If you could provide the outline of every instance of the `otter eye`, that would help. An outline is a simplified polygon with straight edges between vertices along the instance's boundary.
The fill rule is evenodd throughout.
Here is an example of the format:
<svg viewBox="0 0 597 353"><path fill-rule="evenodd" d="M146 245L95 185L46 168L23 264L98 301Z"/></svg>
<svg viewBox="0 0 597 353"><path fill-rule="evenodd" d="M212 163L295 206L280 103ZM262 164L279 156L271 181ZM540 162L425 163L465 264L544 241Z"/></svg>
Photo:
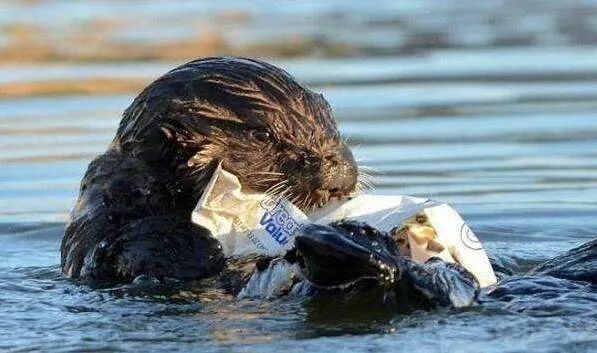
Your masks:
<svg viewBox="0 0 597 353"><path fill-rule="evenodd" d="M258 140L262 142L265 142L270 141L270 133L266 131L260 130L250 130L249 133L251 137Z"/></svg>

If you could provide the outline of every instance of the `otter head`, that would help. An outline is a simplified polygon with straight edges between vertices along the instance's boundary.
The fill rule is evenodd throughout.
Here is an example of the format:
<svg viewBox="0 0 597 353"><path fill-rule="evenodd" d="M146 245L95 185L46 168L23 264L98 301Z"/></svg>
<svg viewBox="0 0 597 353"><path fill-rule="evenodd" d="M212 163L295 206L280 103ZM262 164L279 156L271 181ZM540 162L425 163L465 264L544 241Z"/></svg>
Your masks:
<svg viewBox="0 0 597 353"><path fill-rule="evenodd" d="M300 85L284 70L258 60L242 58L208 58L190 62L173 70L149 85L126 111L114 143L117 147L136 155L158 168L171 168L185 183L193 186L198 198L216 165L221 162L223 168L239 177L244 191L261 192L284 196L306 211L325 204L332 198L341 198L353 192L357 186L358 169L351 152L339 133L329 105L322 95L313 92Z"/></svg>

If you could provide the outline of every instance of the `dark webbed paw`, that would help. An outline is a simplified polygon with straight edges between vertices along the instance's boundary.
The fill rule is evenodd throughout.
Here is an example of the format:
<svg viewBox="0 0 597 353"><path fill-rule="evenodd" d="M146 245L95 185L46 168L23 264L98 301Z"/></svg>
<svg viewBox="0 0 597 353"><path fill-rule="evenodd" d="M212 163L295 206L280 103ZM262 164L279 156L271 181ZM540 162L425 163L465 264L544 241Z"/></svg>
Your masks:
<svg viewBox="0 0 597 353"><path fill-rule="evenodd" d="M306 277L314 284L321 287L347 286L361 280L372 280L393 283L400 274L400 257L397 256L396 247L391 245L391 238L366 224L350 221L337 221L328 226L318 225L310 225L303 228L300 235L296 238L295 242L300 264Z"/></svg>
<svg viewBox="0 0 597 353"><path fill-rule="evenodd" d="M420 299L425 299L434 304L445 306L461 307L471 305L476 300L479 290L479 284L472 274L458 264L447 263L437 258L431 259L424 264L417 264L400 252L399 244L385 232L380 231L362 222L342 220L332 223L328 226L310 225L302 229L301 233L296 239L297 252L302 271L309 280L319 287L348 287L357 282L368 280L374 286L380 286L393 291L398 301L421 303Z"/></svg>
<svg viewBox="0 0 597 353"><path fill-rule="evenodd" d="M106 240L99 242L85 258L81 271L80 278L87 283L99 286L103 286L118 283L129 282L142 275L154 277L160 280L167 278L174 278L182 280L196 280L212 276L220 272L224 265L224 257L219 242L213 238L207 229L196 225L185 219L174 217L149 217L133 221L122 227Z"/></svg>
<svg viewBox="0 0 597 353"><path fill-rule="evenodd" d="M480 289L478 282L474 276L468 271L458 264L446 262L438 258L432 258L423 264L418 264L412 261L408 261L408 273L414 287L420 291L432 302L443 306L460 307L466 307L474 304L478 296Z"/></svg>

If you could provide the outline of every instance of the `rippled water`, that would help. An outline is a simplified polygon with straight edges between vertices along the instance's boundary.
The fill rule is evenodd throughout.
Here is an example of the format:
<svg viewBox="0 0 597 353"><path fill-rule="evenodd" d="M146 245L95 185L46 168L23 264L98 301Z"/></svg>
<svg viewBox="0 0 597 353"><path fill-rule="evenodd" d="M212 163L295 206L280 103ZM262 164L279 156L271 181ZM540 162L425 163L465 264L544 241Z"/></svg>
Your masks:
<svg viewBox="0 0 597 353"><path fill-rule="evenodd" d="M176 10L165 2L154 2L141 12L135 29L125 30L114 40L142 42L186 39L192 11L205 15L213 10L240 9L249 13L252 21L221 25L225 37L237 41L267 43L299 35L350 44L353 51L331 56L316 50L290 58L271 58L305 83L326 95L335 111L341 130L350 137L356 156L375 171L378 193L396 193L430 197L451 203L471 225L492 256L518 275L538 263L597 236L597 22L590 15L597 7L593 1L575 2L574 6L558 2L411 2L364 7L358 2L326 3L314 2L303 5L240 2L228 5L180 1ZM95 291L62 278L59 271L59 246L66 217L75 199L80 178L90 160L105 149L134 94L76 94L3 96L1 85L52 80L82 80L99 76L148 82L181 61L171 61L6 63L0 69L0 165L0 351L242 351L246 352L313 351L505 352L594 351L597 347L596 300L588 302L588 316L557 313L518 312L512 308L484 306L463 310L441 310L400 315L371 304L305 300L241 301L206 292L198 298L177 299L133 297L112 291ZM40 2L29 9L11 1L0 19L8 27L19 16L48 29L47 37L61 37L66 25L78 26L93 13L117 20L137 10L133 2ZM70 10L60 21L48 25L45 17ZM147 20L159 16L164 20L156 28Z"/></svg>

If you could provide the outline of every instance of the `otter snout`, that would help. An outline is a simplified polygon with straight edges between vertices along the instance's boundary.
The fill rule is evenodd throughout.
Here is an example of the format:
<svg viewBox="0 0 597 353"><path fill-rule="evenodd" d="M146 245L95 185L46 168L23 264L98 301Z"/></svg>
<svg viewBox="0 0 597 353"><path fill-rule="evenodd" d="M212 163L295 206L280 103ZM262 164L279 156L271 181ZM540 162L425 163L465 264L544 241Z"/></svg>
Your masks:
<svg viewBox="0 0 597 353"><path fill-rule="evenodd" d="M330 197L341 197L346 196L354 191L357 183L358 172L358 168L351 151L347 146L343 146L339 153L327 156L323 163L321 183L320 190L324 191L329 193Z"/></svg>

